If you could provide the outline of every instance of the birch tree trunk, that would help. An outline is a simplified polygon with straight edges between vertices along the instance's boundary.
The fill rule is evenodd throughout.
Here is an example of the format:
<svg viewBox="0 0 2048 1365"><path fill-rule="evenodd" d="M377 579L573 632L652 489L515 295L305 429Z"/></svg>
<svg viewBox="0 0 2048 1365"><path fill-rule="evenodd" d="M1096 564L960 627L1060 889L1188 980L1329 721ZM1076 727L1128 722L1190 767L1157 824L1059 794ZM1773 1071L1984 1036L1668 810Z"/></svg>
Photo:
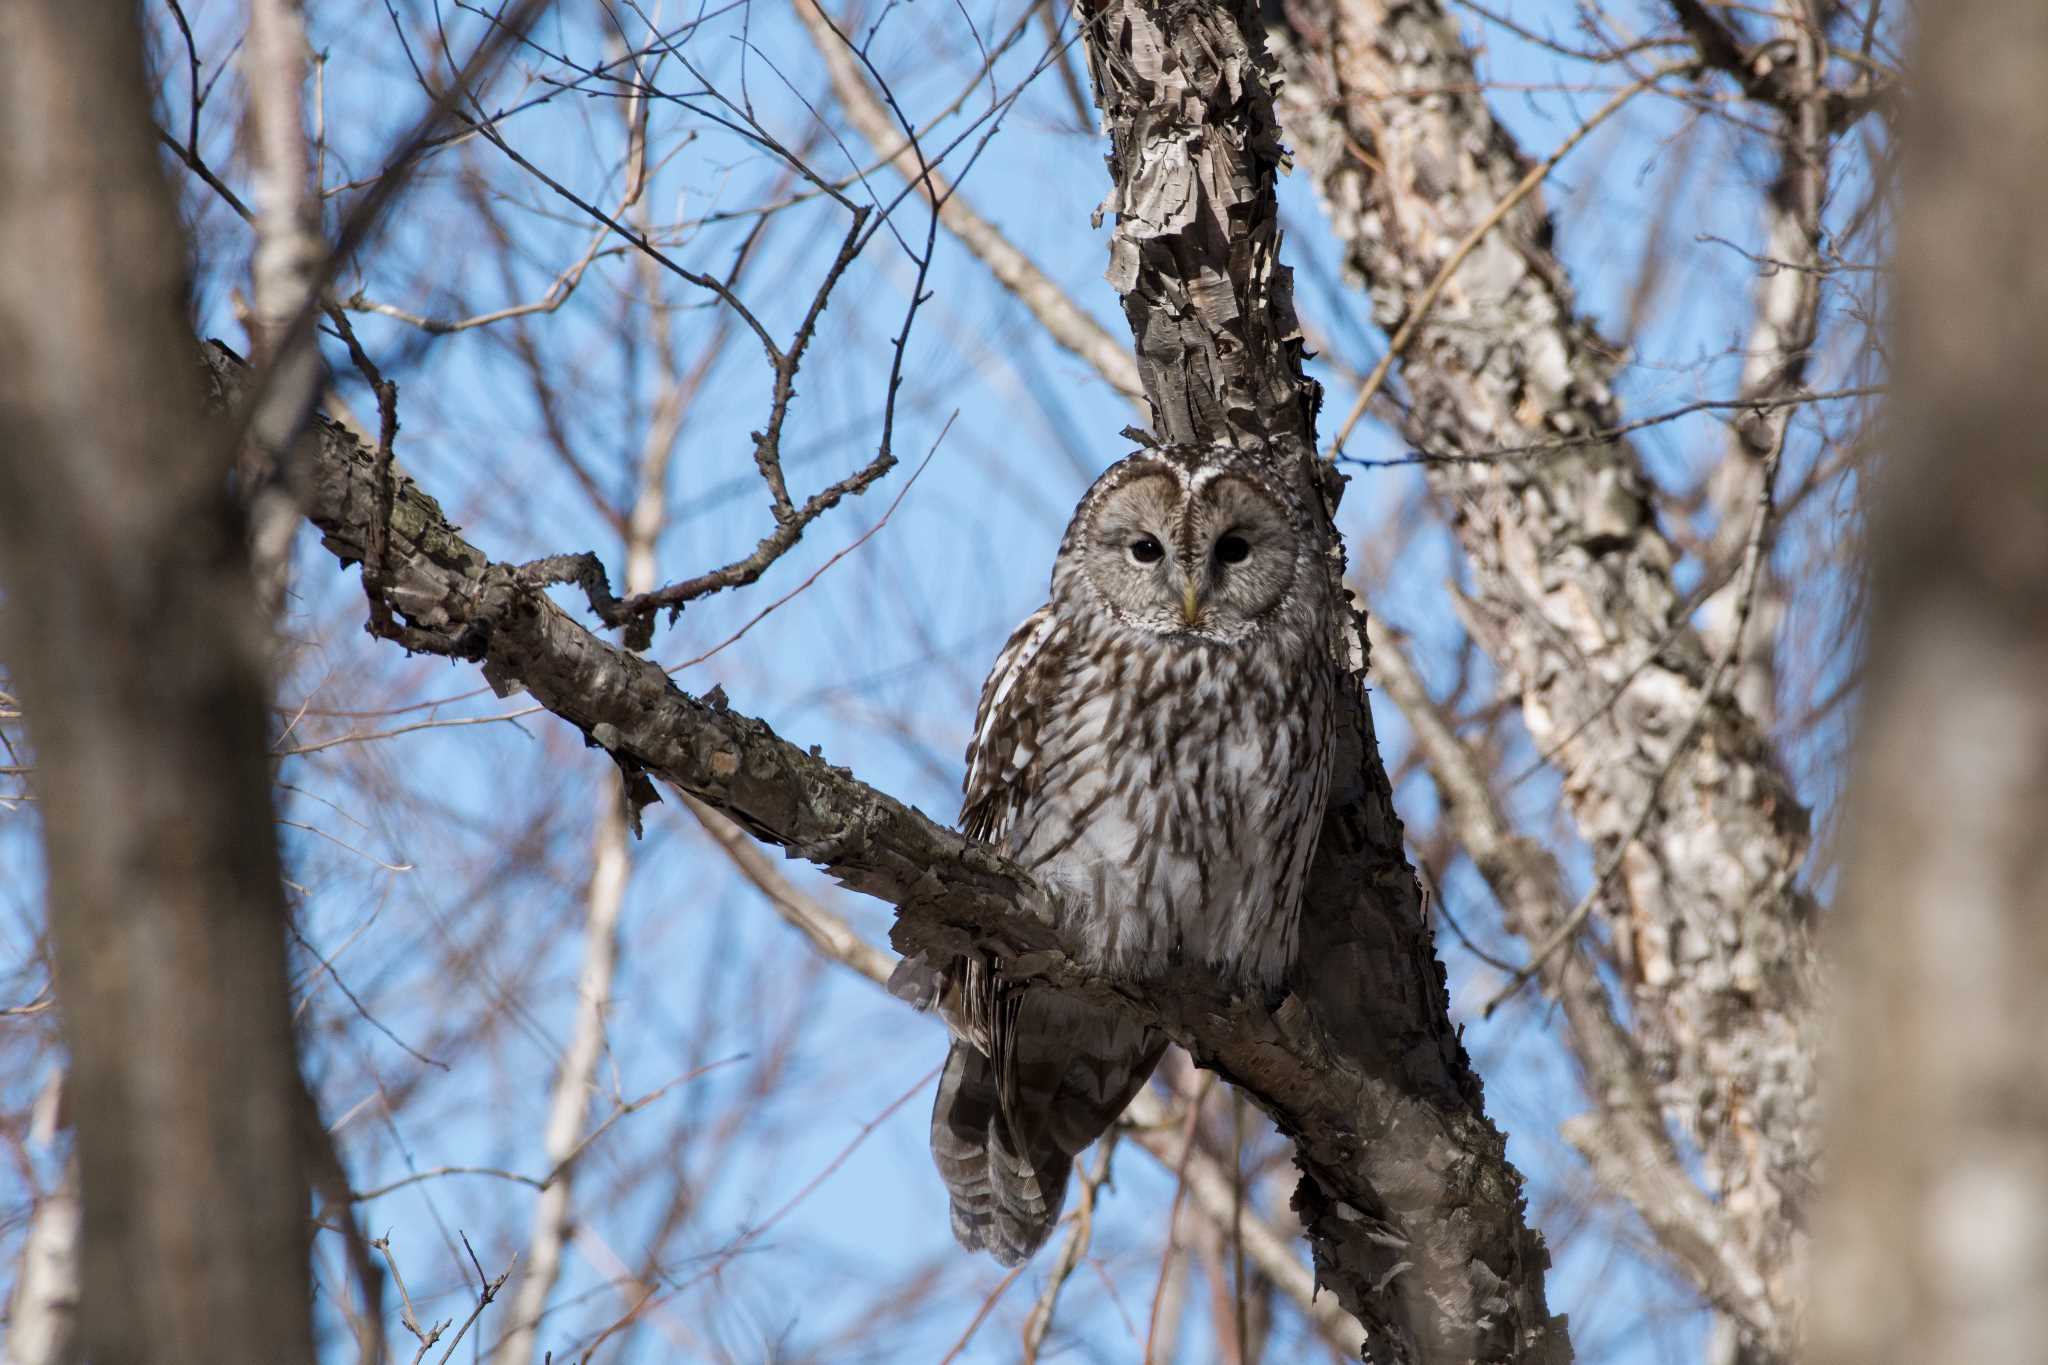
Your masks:
<svg viewBox="0 0 2048 1365"><path fill-rule="evenodd" d="M1867 688L1850 791L1841 923L1844 979L1830 1190L1812 1309L1818 1362L2012 1361L2041 1358L2048 1334L2048 994L2048 581L2048 272L2040 242L2048 191L2035 169L2048 142L2048 107L2038 83L2048 64L2048 10L2031 0L1960 0L1922 10L1917 105L1910 111L1894 331L1900 389L1880 483Z"/></svg>

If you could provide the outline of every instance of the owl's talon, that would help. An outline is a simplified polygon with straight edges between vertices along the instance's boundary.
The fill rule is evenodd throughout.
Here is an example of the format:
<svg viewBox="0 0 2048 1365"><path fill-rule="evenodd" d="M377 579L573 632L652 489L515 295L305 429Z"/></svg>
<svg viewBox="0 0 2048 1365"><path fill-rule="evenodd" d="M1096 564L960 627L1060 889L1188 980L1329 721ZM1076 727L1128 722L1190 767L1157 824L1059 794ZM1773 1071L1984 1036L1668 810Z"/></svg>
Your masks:
<svg viewBox="0 0 2048 1365"><path fill-rule="evenodd" d="M824 865L836 863L864 844L858 824L850 824L817 840L785 844L785 856Z"/></svg>

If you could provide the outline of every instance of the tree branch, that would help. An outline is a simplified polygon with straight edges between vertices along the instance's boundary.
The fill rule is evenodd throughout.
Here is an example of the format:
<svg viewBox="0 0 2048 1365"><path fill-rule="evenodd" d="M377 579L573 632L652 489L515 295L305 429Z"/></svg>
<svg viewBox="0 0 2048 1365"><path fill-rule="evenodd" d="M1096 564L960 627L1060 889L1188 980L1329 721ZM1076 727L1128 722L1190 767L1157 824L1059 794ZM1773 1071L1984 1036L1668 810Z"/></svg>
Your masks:
<svg viewBox="0 0 2048 1365"><path fill-rule="evenodd" d="M1808 62L1788 59L1787 45L1779 42L1749 43L1698 0L1670 0L1671 8L1705 64L1733 77L1749 99L1777 108L1796 119L1803 104L1814 103L1828 135L1844 132L1865 114L1890 102L1898 82L1868 68L1859 71L1848 86L1808 88ZM1795 20L1808 31L1793 41L1825 45L1826 36L1817 17Z"/></svg>

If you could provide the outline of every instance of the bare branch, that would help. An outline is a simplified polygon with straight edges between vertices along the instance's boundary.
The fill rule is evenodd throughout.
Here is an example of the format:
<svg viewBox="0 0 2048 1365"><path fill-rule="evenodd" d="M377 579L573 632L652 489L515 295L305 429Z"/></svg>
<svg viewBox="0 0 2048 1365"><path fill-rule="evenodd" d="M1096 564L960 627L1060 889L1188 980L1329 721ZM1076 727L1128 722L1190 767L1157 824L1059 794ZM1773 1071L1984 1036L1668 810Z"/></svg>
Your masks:
<svg viewBox="0 0 2048 1365"><path fill-rule="evenodd" d="M1707 65L1733 76L1749 99L1780 108L1795 118L1801 106L1812 98L1804 74L1812 69L1809 63L1785 60L1786 48L1778 42L1748 44L1699 0L1670 0L1671 7ZM1889 105L1896 93L1896 79L1867 66L1846 87L1820 87L1817 105L1824 131L1830 135L1846 130L1866 113ZM1825 43L1816 18L1799 21L1808 42Z"/></svg>

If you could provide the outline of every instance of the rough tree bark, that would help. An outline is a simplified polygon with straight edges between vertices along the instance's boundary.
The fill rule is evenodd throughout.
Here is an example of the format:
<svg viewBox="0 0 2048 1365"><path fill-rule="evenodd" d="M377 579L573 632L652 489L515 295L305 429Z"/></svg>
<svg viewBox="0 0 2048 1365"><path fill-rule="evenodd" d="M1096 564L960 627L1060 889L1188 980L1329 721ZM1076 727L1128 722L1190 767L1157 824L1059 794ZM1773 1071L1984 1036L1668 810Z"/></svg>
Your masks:
<svg viewBox="0 0 2048 1365"><path fill-rule="evenodd" d="M98 1364L311 1361L307 1184L298 1139L303 1103L288 1005L283 901L266 755L269 638L252 583L243 526L229 495L234 436L205 420L190 368L182 232L155 153L139 29L131 6L116 0L26 0L0 7L0 498L0 639L29 723L46 854L47 896L82 1198L81 1349Z"/></svg>
<svg viewBox="0 0 2048 1365"><path fill-rule="evenodd" d="M2019 149L2048 149L2048 107L2038 83L2048 64L2048 11L2033 0L1958 0L1921 9L1915 102L1908 116L1893 333L1899 390L1878 476L1869 660L1843 846L1841 1062L1832 1107L1830 1186L1813 1298L1815 1360L1830 1363L2039 1360L2048 1336L2048 1072L2048 917L2048 466L2043 457L2048 421L2048 279L2040 238L2048 187Z"/></svg>
<svg viewBox="0 0 2048 1365"><path fill-rule="evenodd" d="M1426 315L1414 312L1457 247L1492 217L1532 168L1489 112L1455 20L1434 0L1287 0L1278 45L1286 75L1281 118L1388 333L1415 322L1402 373L1410 405L1403 436L1426 453L1455 457L1540 447L1517 458L1432 462L1431 484L1450 504L1474 583L1460 610L1539 749L1564 775L1563 797L1603 876L1596 907L1609 924L1630 997L1637 1045L1664 1111L1700 1149L1715 1210L1711 1256L1675 1253L1709 1298L1738 1316L1754 1341L1780 1351L1792 1345L1800 1230L1815 1148L1812 904L1795 882L1806 855L1808 822L1755 720L1722 689L1709 690L1716 660L1688 624L1670 573L1679 553L1657 525L1644 472L1626 441L1599 438L1621 419L1611 384L1618 358L1578 316L1537 195L1510 207L1447 278ZM1540 944L1561 926L1562 907L1517 930ZM1691 1239L1698 1219L1652 1216Z"/></svg>

